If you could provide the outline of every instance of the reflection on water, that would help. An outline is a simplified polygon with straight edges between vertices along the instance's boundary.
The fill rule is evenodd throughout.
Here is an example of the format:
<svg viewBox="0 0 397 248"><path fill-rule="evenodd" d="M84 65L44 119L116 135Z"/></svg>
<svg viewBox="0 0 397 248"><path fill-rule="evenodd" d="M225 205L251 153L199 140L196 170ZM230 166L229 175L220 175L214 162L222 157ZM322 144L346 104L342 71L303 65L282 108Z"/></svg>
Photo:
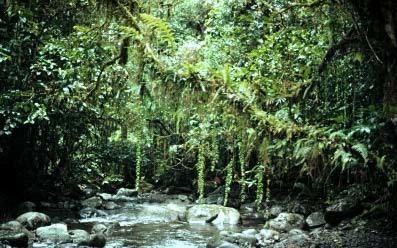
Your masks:
<svg viewBox="0 0 397 248"><path fill-rule="evenodd" d="M98 223L103 223L116 222L120 224L112 233L108 240L106 247L132 247L155 248L188 248L205 247L209 239L218 235L221 230L239 231L241 227L235 226L218 226L207 224L190 224L183 222L168 222L169 218L166 214L162 214L162 209L164 206L156 204L148 205L137 205L133 208L131 208L108 211L109 215L104 217L95 217L80 220L82 226L80 227L86 229L87 225ZM73 228L79 228L77 225Z"/></svg>

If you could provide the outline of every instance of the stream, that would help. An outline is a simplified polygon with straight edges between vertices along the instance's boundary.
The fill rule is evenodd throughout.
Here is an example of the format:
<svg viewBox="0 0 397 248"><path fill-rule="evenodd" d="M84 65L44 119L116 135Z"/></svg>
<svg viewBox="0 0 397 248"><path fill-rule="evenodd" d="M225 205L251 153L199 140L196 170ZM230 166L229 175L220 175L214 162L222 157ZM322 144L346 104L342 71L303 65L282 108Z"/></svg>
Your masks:
<svg viewBox="0 0 397 248"><path fill-rule="evenodd" d="M134 197L130 202L117 202L122 206L118 209L110 210L101 210L101 216L83 216L79 219L68 218L69 213L49 210L43 211L52 217L59 218L60 221L67 224L68 230L81 229L90 233L94 225L103 224L108 227L106 234L107 243L105 247L132 247L155 248L165 248L184 247L189 248L202 247L206 247L209 239L218 236L221 231L226 231L239 232L250 227L260 227L256 224L246 221L247 225L218 225L202 223L189 223L185 220L180 222L181 216L175 216L185 212L192 204L175 201L169 201L162 203L137 203L137 198ZM79 247L75 244L58 244L54 247L51 243L38 242L33 243L33 248L56 247Z"/></svg>

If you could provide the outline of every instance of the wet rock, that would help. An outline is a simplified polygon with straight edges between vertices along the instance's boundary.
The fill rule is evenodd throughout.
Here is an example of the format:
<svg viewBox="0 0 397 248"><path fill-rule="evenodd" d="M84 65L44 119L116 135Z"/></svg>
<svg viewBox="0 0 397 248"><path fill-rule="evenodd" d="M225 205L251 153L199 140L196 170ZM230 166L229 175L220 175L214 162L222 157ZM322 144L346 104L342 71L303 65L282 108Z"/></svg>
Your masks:
<svg viewBox="0 0 397 248"><path fill-rule="evenodd" d="M213 192L209 193L206 198L202 199L202 203L209 204L218 204L222 205L224 200L224 191L225 187L223 186L219 186L221 187L216 188Z"/></svg>
<svg viewBox="0 0 397 248"><path fill-rule="evenodd" d="M5 223L0 226L0 229L7 230L11 230L18 231L23 229L24 227L20 222L16 221L10 221L6 223Z"/></svg>
<svg viewBox="0 0 397 248"><path fill-rule="evenodd" d="M137 213L137 217L143 220L146 219L155 220L161 222L173 222L178 220L179 216L179 212L174 209L170 208L169 207L155 204L143 204L141 210Z"/></svg>
<svg viewBox="0 0 397 248"><path fill-rule="evenodd" d="M140 184L140 192L143 193L148 193L150 192L154 189L154 185L143 180L142 180Z"/></svg>
<svg viewBox="0 0 397 248"><path fill-rule="evenodd" d="M334 204L333 204L327 207L325 213L324 218L326 222L332 225L336 225L338 224L343 220L347 218L353 217L359 213L360 212L360 208L357 201L353 199L345 198L337 200Z"/></svg>
<svg viewBox="0 0 397 248"><path fill-rule="evenodd" d="M100 197L96 196L89 198L81 202L81 204L83 207L96 208L100 208L102 206L103 202L103 201Z"/></svg>
<svg viewBox="0 0 397 248"><path fill-rule="evenodd" d="M183 201L181 202L185 202L189 201L189 197L186 195L178 194L180 195L177 195L178 200Z"/></svg>
<svg viewBox="0 0 397 248"><path fill-rule="evenodd" d="M178 215L178 220L181 221L186 221L187 206L186 205L170 203L171 204L167 204L166 208L172 210L170 211L175 211Z"/></svg>
<svg viewBox="0 0 397 248"><path fill-rule="evenodd" d="M278 231L267 229L262 229L259 234L260 238L260 239L265 240L277 240L275 241L279 240L280 236L280 233Z"/></svg>
<svg viewBox="0 0 397 248"><path fill-rule="evenodd" d="M107 201L104 205L104 209L108 210L112 210L121 208L122 207L114 202L110 201L108 203Z"/></svg>
<svg viewBox="0 0 397 248"><path fill-rule="evenodd" d="M16 221L9 221L9 222L2 224L0 227L1 230L9 230L14 231L21 232L25 233L28 237L29 238L33 238L34 236L34 234L26 229L20 222Z"/></svg>
<svg viewBox="0 0 397 248"><path fill-rule="evenodd" d="M212 239L208 242L206 247L209 248L239 248L239 246L230 242L223 240L222 240L215 238L216 239Z"/></svg>
<svg viewBox="0 0 397 248"><path fill-rule="evenodd" d="M118 196L116 195L112 197L112 200L116 202L133 202L137 200L137 199L133 197L123 196Z"/></svg>
<svg viewBox="0 0 397 248"><path fill-rule="evenodd" d="M69 234L73 242L74 243L89 242L90 238L90 236L88 232L84 230L77 229L75 230L71 230L70 229Z"/></svg>
<svg viewBox="0 0 397 248"><path fill-rule="evenodd" d="M279 214L283 212L283 207L282 207L278 205L274 205L276 206L272 206L269 211L269 217L272 218L276 218Z"/></svg>
<svg viewBox="0 0 397 248"><path fill-rule="evenodd" d="M115 231L119 230L120 228L121 227L119 222L109 222L111 223L106 223L106 226L107 228L104 234L108 236L112 235Z"/></svg>
<svg viewBox="0 0 397 248"><path fill-rule="evenodd" d="M87 241L83 241L78 244L81 246L97 247L101 248L105 246L106 244L106 237L102 234L94 234L92 235L91 235L89 240Z"/></svg>
<svg viewBox="0 0 397 248"><path fill-rule="evenodd" d="M315 212L311 214L306 218L306 223L309 228L314 228L319 227L326 224L324 216L325 215L321 212Z"/></svg>
<svg viewBox="0 0 397 248"><path fill-rule="evenodd" d="M28 244L29 238L27 234L21 231L9 230L0 230L0 247L7 246L7 245L13 247L28 247Z"/></svg>
<svg viewBox="0 0 397 248"><path fill-rule="evenodd" d="M368 193L366 188L364 185L354 184L347 189L341 192L337 197L335 201L326 208L325 214L325 218L326 222L332 225L336 225L340 223L343 219L351 218L361 213L362 209L361 203L365 200L366 196Z"/></svg>
<svg viewBox="0 0 397 248"><path fill-rule="evenodd" d="M98 193L97 196L101 198L105 201L109 201L112 200L112 195L107 193Z"/></svg>
<svg viewBox="0 0 397 248"><path fill-rule="evenodd" d="M295 228L303 228L305 223L304 217L302 215L293 213L280 213L277 217L277 218L271 220L266 223L266 227L282 232L287 232Z"/></svg>
<svg viewBox="0 0 397 248"><path fill-rule="evenodd" d="M236 244L237 244L242 247L256 247L257 240L255 236L255 235L239 233L234 233L232 234L224 237L224 240L231 243Z"/></svg>
<svg viewBox="0 0 397 248"><path fill-rule="evenodd" d="M85 208L81 210L80 210L79 214L81 218L85 218L98 217L106 216L109 215L105 212L101 210L99 210L92 208Z"/></svg>
<svg viewBox="0 0 397 248"><path fill-rule="evenodd" d="M242 231L243 234L250 235L254 235L258 234L258 231L255 229L249 229Z"/></svg>
<svg viewBox="0 0 397 248"><path fill-rule="evenodd" d="M90 187L82 186L81 188L82 192L87 196L85 197L91 197L95 195L97 191L96 189Z"/></svg>
<svg viewBox="0 0 397 248"><path fill-rule="evenodd" d="M43 241L48 241L56 243L66 243L71 241L71 237L68 232L67 230L67 226L64 224L51 224L53 225L38 228L36 231L36 234L39 239Z"/></svg>
<svg viewBox="0 0 397 248"><path fill-rule="evenodd" d="M91 230L91 233L103 233L107 230L107 226L101 223L98 223L94 225Z"/></svg>
<svg viewBox="0 0 397 248"><path fill-rule="evenodd" d="M116 196L121 197L119 196L134 197L138 195L138 191L135 189L120 188L117 192Z"/></svg>
<svg viewBox="0 0 397 248"><path fill-rule="evenodd" d="M305 204L302 202L296 201L292 201L289 203L288 210L289 212L299 214L306 216L310 214L311 210L310 211L310 207L307 203Z"/></svg>
<svg viewBox="0 0 397 248"><path fill-rule="evenodd" d="M283 240L280 242L275 244L274 247L275 248L303 248L308 247L306 248L312 247L313 243L308 236L309 235L303 234L295 234L297 235L292 235L287 238L288 239Z"/></svg>
<svg viewBox="0 0 397 248"><path fill-rule="evenodd" d="M16 220L29 230L33 230L39 227L48 225L52 222L51 221L50 217L42 213L36 212L28 212L19 216Z"/></svg>
<svg viewBox="0 0 397 248"><path fill-rule="evenodd" d="M224 224L229 224L234 225L239 224L240 220L240 213L235 209L218 205L203 204L201 205L196 205L187 210L187 221L190 223L203 223Z"/></svg>

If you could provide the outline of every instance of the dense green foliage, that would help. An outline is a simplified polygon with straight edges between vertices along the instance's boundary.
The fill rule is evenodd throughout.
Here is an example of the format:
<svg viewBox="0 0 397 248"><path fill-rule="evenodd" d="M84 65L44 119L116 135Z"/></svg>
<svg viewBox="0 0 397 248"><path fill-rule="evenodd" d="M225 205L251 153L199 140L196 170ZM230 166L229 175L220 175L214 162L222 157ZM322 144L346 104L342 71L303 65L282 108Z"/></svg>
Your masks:
<svg viewBox="0 0 397 248"><path fill-rule="evenodd" d="M366 4L353 1L215 0L156 1L122 0L105 2L82 0L58 1L3 1L1 7L0 42L0 144L3 175L12 175L22 189L31 187L33 177L40 183L57 180L57 188L78 183L104 184L124 182L141 190L146 182L161 186L190 186L202 198L218 184L225 185L224 205L229 204L232 189L237 188L242 201L255 200L259 205L271 197L271 189L283 186L292 187L295 182L301 182L324 193L332 186L343 186L353 183L373 184L391 195L397 182L395 127L392 123L394 98L386 98L389 90L381 70L389 57L384 40L369 31L372 24Z"/></svg>

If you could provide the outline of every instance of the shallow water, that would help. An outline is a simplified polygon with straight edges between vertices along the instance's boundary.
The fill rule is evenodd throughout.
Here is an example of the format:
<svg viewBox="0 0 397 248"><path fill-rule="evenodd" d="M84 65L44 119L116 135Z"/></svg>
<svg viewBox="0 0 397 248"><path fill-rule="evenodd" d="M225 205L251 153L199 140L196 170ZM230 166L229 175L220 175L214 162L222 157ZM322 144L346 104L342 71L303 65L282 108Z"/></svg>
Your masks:
<svg viewBox="0 0 397 248"><path fill-rule="evenodd" d="M208 224L192 224L178 221L170 222L167 215L162 214L162 210L166 206L163 204L135 204L137 205L121 208L123 209L104 211L109 214L104 217L83 218L76 222L72 223L68 223L68 229L82 229L90 231L93 225L97 223L102 223L106 224L113 223L117 223L121 225L115 227L109 236L107 236L106 248L119 247L132 247L155 248L198 248L205 247L209 239L218 236L221 230L235 231L240 231L242 227L229 225L219 226ZM36 243L33 247L49 247L44 244ZM56 247L77 247L69 243L68 245L58 246Z"/></svg>

